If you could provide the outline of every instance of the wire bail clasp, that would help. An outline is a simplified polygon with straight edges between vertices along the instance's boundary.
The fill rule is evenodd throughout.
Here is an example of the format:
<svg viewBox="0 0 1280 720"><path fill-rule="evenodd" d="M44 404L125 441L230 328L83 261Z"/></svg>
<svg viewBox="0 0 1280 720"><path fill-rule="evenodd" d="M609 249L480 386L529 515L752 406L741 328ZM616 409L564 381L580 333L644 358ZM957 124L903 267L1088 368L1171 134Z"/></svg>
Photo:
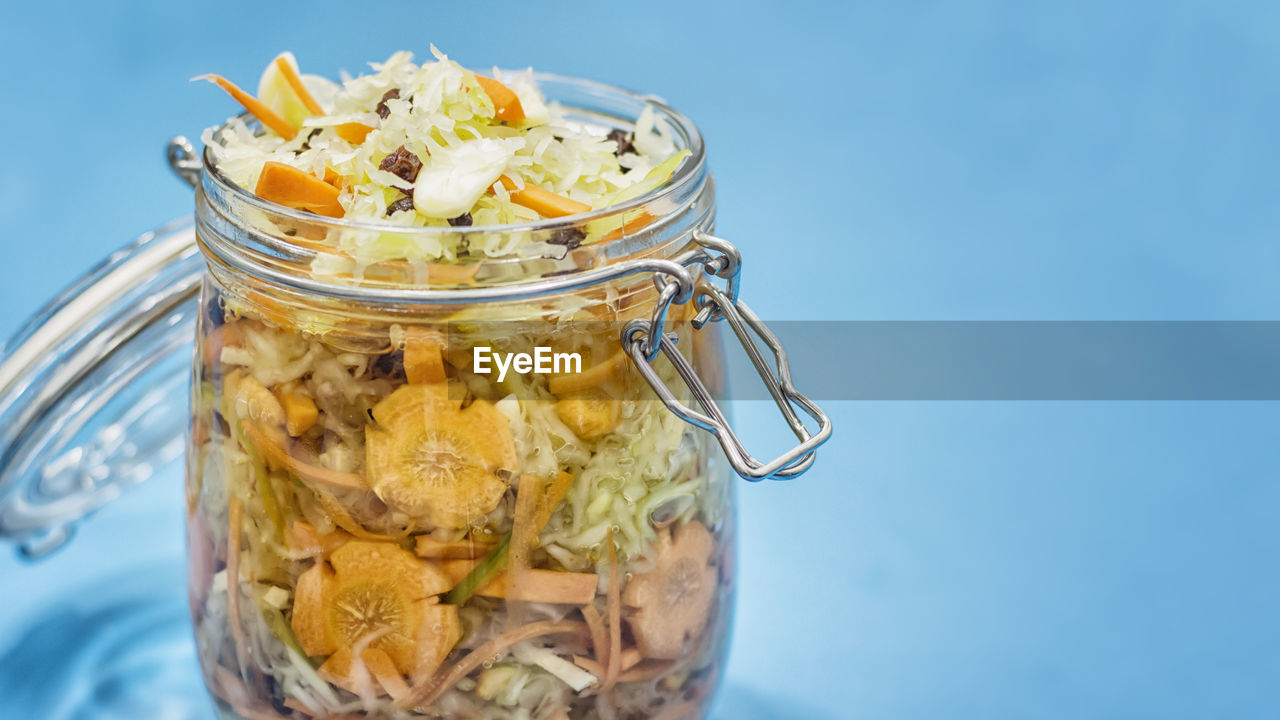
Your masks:
<svg viewBox="0 0 1280 720"><path fill-rule="evenodd" d="M174 174L185 183L193 188L199 185L202 168L202 162L193 145L185 136L178 135L172 138L166 146L166 160Z"/></svg>
<svg viewBox="0 0 1280 720"><path fill-rule="evenodd" d="M831 437L831 419L810 399L793 386L786 352L775 334L738 298L741 255L735 246L723 239L698 232L693 236L700 248L681 257L680 265L690 272L681 275L657 271L653 280L659 291L658 303L650 319L633 319L623 328L621 342L633 363L667 408L689 423L714 434L734 470L746 480L789 479L801 475L812 466L818 447ZM675 336L665 332L666 316L671 304L693 301L699 310L692 323L696 331L711 322L727 321L800 443L771 461L763 462L754 457L739 440L706 384L676 346ZM692 393L700 412L680 402L651 364L660 352L667 358ZM816 432L811 432L799 414L799 409L819 424ZM764 341L773 355L772 367L760 349L757 339ZM709 276L727 280L724 290L709 280Z"/></svg>

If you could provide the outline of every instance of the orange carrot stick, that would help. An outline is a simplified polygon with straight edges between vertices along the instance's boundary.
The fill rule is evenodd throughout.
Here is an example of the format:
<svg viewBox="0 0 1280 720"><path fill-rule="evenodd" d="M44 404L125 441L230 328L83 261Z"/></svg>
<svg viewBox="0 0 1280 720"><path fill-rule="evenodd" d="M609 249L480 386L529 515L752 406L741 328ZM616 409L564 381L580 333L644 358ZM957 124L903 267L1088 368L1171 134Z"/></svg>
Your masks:
<svg viewBox="0 0 1280 720"><path fill-rule="evenodd" d="M523 641L553 634L569 634L584 635L587 629L579 622L562 620L533 622L488 640L446 670L415 684L408 695L397 700L396 705L401 708L429 706L445 691L487 661L491 661L509 647Z"/></svg>
<svg viewBox="0 0 1280 720"><path fill-rule="evenodd" d="M553 193L536 186L526 184L522 189L510 176L503 175L499 178L503 185L509 192L512 201L537 212L545 217L558 217L589 212L592 208L590 206Z"/></svg>
<svg viewBox="0 0 1280 720"><path fill-rule="evenodd" d="M591 367L581 373L557 375L550 378L548 382L548 388L551 393L558 396L563 396L575 392L585 390L602 383L622 373L630 363L630 357L625 351L619 350L607 360Z"/></svg>
<svg viewBox="0 0 1280 720"><path fill-rule="evenodd" d="M361 654L360 658L372 676L394 700L408 695L409 687L390 657L385 651L378 648L367 648Z"/></svg>
<svg viewBox="0 0 1280 720"><path fill-rule="evenodd" d="M485 597L502 598L507 600L538 603L579 605L589 601L594 597L598 581L597 574L550 570L535 568L522 570L518 583L509 584L510 570L477 590L475 594Z"/></svg>
<svg viewBox="0 0 1280 720"><path fill-rule="evenodd" d="M532 526L538 503L544 492L544 480L532 475L524 475L521 479L519 490L516 495L506 583L505 595L510 598L517 595L521 585L525 581L530 570L530 555L540 528L535 530ZM589 597L594 596L594 587Z"/></svg>
<svg viewBox="0 0 1280 720"><path fill-rule="evenodd" d="M543 595L554 598L543 602L573 602L572 597L582 597L581 603L589 602L595 593L595 574L561 573L561 579L544 571L531 571L529 556L531 551L538 546L541 532L573 483L574 475L561 471L553 478L544 480L528 474L523 477L516 500L505 591L509 600L526 595L536 596ZM545 574L539 578L543 588L522 587L540 572Z"/></svg>
<svg viewBox="0 0 1280 720"><path fill-rule="evenodd" d="M197 80L207 80L213 82L230 95L265 125L286 139L291 141L296 135L296 130L287 122L263 103L228 80L219 75L213 74L207 74L193 78Z"/></svg>
<svg viewBox="0 0 1280 720"><path fill-rule="evenodd" d="M594 598L598 581L597 574L532 568L525 568L519 585L513 588L509 583L509 570L503 570L497 573L482 586L476 588L473 594L485 597L525 602L553 604L584 605ZM439 562L438 566L454 585L461 583L482 561L475 559L447 559Z"/></svg>
<svg viewBox="0 0 1280 720"><path fill-rule="evenodd" d="M345 185L345 181L343 177L330 167L326 167L323 179L324 182L342 190Z"/></svg>
<svg viewBox="0 0 1280 720"><path fill-rule="evenodd" d="M589 631L596 663L602 667L607 665L609 652L607 631L602 618L593 604L587 604L582 607L581 611ZM600 672L598 677L603 677L604 673Z"/></svg>
<svg viewBox="0 0 1280 720"><path fill-rule="evenodd" d="M250 650L241 624L242 620L239 607L241 534L243 523L242 503L238 497L232 496L228 504L228 534L226 564L227 606L236 657L242 668L249 660Z"/></svg>
<svg viewBox="0 0 1280 720"><path fill-rule="evenodd" d="M600 242L609 242L637 232L647 226L655 220L654 216L646 211L642 210L638 216L624 222L623 226L612 231L601 238Z"/></svg>
<svg viewBox="0 0 1280 720"><path fill-rule="evenodd" d="M543 491L539 496L536 510L532 524L535 542L549 521L551 516L561 503L574 482L574 476L568 472L560 471L557 476L543 486Z"/></svg>
<svg viewBox="0 0 1280 720"><path fill-rule="evenodd" d="M476 560L485 556L493 549L495 543L485 540L470 539L448 542L438 540L429 535L418 535L415 539L415 553L420 557L435 560ZM454 580L455 584L463 578L464 574ZM468 574L471 568L467 568Z"/></svg>
<svg viewBox="0 0 1280 720"><path fill-rule="evenodd" d="M307 173L285 164L268 160L264 165L255 188L255 194L264 199L294 208L308 210L320 215L337 218L343 216L345 211L338 199L340 192L337 188Z"/></svg>
<svg viewBox="0 0 1280 720"><path fill-rule="evenodd" d="M500 82L494 79L477 75L476 79L494 104L496 117L501 121L514 124L522 121L525 117L524 110L516 93Z"/></svg>
<svg viewBox="0 0 1280 720"><path fill-rule="evenodd" d="M287 392L281 392L276 394L285 412L286 418L286 429L290 436L297 437L314 425L318 418L318 409L313 400L307 395L301 393Z"/></svg>
<svg viewBox="0 0 1280 720"><path fill-rule="evenodd" d="M325 491L318 488L312 488L313 492L324 510L330 517L334 524L349 534L361 539L378 542L398 542L403 538L411 534L414 529L412 523L404 529L394 534L381 534L368 531L356 520L350 514L337 498Z"/></svg>
<svg viewBox="0 0 1280 720"><path fill-rule="evenodd" d="M313 458L308 457L311 453L305 450L306 446L291 443L277 431L273 433L259 427L254 423L250 422L243 425L247 437L263 454L272 466L282 468L297 476L302 481L312 486L317 485L329 486L347 490L368 490L369 486L361 475L336 471L325 468L314 462Z"/></svg>
<svg viewBox="0 0 1280 720"><path fill-rule="evenodd" d="M282 54L275 59L275 65L300 100L313 115L320 115L324 113L323 109L310 93L290 63L289 64Z"/></svg>
<svg viewBox="0 0 1280 720"><path fill-rule="evenodd" d="M649 680L670 670L675 665L675 661L651 661L643 663L637 663L621 671L618 676L618 682L637 682ZM604 677L606 670L602 664L587 658L574 655L572 659L575 664L598 678Z"/></svg>
<svg viewBox="0 0 1280 720"><path fill-rule="evenodd" d="M367 136L374 128L360 123L352 122L350 123L345 123L335 126L335 131L338 136L353 145L359 145L364 142Z"/></svg>
<svg viewBox="0 0 1280 720"><path fill-rule="evenodd" d="M610 574L607 601L609 640L609 653L602 685L602 692L607 694L612 690L621 671L621 610L620 591L621 579L616 548L613 540L612 529L608 535Z"/></svg>
<svg viewBox="0 0 1280 720"><path fill-rule="evenodd" d="M447 382L443 357L443 337L438 333L429 331L419 326L410 326L405 333L404 356L403 356L406 378L410 384L441 385Z"/></svg>

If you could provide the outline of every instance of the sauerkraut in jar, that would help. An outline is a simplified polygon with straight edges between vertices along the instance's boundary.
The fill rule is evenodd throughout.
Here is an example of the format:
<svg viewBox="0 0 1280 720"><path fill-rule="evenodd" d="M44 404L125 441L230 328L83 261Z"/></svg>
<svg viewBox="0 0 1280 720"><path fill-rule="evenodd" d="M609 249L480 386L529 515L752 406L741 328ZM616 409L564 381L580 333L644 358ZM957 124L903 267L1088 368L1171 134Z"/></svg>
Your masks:
<svg viewBox="0 0 1280 720"><path fill-rule="evenodd" d="M665 106L597 84L525 74L476 75L439 54L420 66L405 52L340 85L298 73L292 56L282 55L265 72L255 97L216 77L252 113L209 132L197 202L197 236L208 261L198 332L187 487L191 597L199 659L223 716L251 718L697 718L706 712L723 665L732 595L733 511L727 468L713 437L672 413L639 374L619 341L624 326L670 304L670 287L647 274L603 275L613 265L676 258L713 220L712 188L695 128ZM686 302L661 313L665 331L704 376L714 375L721 359L713 334L691 322L698 309ZM652 368L671 387L684 388L673 365L656 361Z"/></svg>

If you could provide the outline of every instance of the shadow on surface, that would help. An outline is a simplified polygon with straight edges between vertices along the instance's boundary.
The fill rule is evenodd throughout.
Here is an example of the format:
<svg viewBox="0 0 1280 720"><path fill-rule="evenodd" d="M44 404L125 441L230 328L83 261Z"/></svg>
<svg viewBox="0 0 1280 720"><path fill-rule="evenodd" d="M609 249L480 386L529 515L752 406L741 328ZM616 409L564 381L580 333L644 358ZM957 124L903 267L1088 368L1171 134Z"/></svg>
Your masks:
<svg viewBox="0 0 1280 720"><path fill-rule="evenodd" d="M166 575L145 567L123 575L119 580L80 588L75 600L60 601L27 620L27 629L0 657L0 717L28 720L105 720L146 718L160 720L209 720L212 710L196 665L186 600L180 589L144 580Z"/></svg>

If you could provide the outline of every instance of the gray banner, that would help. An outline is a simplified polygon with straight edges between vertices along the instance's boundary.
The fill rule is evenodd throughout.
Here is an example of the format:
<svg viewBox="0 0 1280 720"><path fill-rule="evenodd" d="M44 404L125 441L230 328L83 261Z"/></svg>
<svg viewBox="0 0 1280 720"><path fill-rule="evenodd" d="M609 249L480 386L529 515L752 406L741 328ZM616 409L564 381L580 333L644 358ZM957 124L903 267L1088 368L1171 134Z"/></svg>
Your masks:
<svg viewBox="0 0 1280 720"><path fill-rule="evenodd" d="M782 322L769 325L786 346L797 388L816 399L853 400L1280 400L1280 322L1210 321L1201 322L983 321L887 322ZM750 381L753 370L728 333L726 337L733 399L766 399L762 386Z"/></svg>
<svg viewBox="0 0 1280 720"><path fill-rule="evenodd" d="M793 380L800 391L819 400L1280 400L1280 321L870 321L802 322L769 322L789 354ZM553 326L521 323L485 324L485 329L511 350L520 350L525 338L594 336L597 349L613 342L621 328L599 322ZM726 324L720 323L729 369L728 400L764 400L770 397ZM474 341L475 325L457 325L453 341Z"/></svg>

